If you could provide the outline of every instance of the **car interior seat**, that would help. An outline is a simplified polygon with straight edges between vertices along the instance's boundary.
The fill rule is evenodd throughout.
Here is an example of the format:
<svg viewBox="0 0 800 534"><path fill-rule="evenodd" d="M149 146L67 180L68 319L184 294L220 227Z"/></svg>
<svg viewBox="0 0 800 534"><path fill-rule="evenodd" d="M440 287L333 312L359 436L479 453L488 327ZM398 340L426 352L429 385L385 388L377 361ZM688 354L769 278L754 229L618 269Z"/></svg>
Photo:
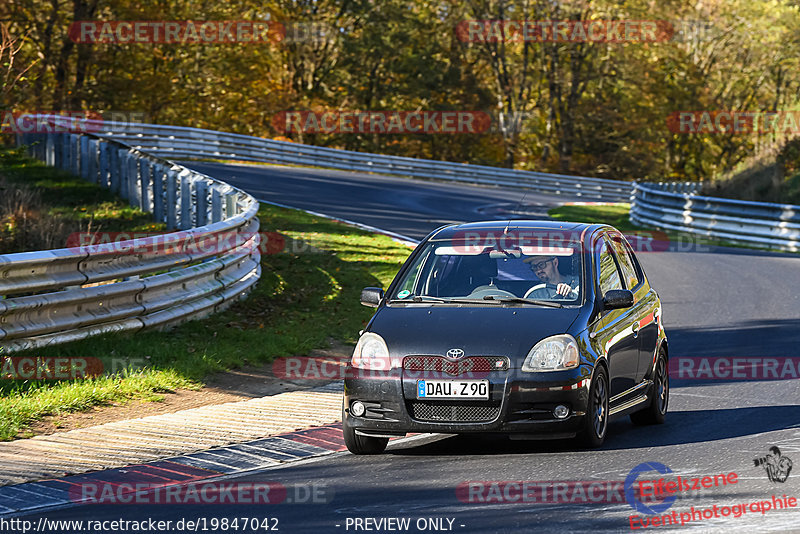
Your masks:
<svg viewBox="0 0 800 534"><path fill-rule="evenodd" d="M489 257L487 253L475 256L464 256L460 257L456 269L440 288L440 295L461 296L470 294L475 288L492 284L498 273L496 260Z"/></svg>

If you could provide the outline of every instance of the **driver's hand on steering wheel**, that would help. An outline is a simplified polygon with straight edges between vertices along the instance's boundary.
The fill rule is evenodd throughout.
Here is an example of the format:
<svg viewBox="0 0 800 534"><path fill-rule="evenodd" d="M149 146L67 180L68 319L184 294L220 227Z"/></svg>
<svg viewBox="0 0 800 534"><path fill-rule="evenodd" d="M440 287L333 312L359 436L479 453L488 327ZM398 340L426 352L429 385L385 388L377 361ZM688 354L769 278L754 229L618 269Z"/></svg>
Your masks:
<svg viewBox="0 0 800 534"><path fill-rule="evenodd" d="M559 283L556 288L556 294L565 297L569 295L573 291L569 284L563 283Z"/></svg>

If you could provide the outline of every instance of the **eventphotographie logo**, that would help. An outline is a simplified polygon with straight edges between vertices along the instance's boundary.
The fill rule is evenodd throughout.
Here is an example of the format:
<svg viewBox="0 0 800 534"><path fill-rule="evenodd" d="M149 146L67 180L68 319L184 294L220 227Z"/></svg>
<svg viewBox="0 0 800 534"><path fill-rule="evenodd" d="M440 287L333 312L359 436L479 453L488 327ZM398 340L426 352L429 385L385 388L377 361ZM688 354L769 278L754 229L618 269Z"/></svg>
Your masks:
<svg viewBox="0 0 800 534"><path fill-rule="evenodd" d="M793 463L791 459L782 455L778 446L771 446L768 453L764 456L754 459L755 467L761 467L766 471L768 479L772 482L784 483L787 479L792 469Z"/></svg>
<svg viewBox="0 0 800 534"><path fill-rule="evenodd" d="M672 473L672 470L664 464L657 462L645 462L634 467L629 473L624 482L624 489L626 500L630 506L640 513L651 515L656 515L670 508L678 497L671 495L658 501L645 503L640 492L635 491L637 484L640 488L642 483L638 481L639 476L643 473L654 471L662 475Z"/></svg>
<svg viewBox="0 0 800 534"><path fill-rule="evenodd" d="M662 475L669 475L673 473L670 468L660 462L646 462L638 465L631 470L625 480L625 491L626 499L630 506L640 513L650 515L657 515L669 509L674 503L679 495L691 494L706 489L738 484L738 476L737 472L720 473L712 475L691 477L679 475L672 477L660 477L656 479L646 479L639 480L640 475L654 471Z"/></svg>

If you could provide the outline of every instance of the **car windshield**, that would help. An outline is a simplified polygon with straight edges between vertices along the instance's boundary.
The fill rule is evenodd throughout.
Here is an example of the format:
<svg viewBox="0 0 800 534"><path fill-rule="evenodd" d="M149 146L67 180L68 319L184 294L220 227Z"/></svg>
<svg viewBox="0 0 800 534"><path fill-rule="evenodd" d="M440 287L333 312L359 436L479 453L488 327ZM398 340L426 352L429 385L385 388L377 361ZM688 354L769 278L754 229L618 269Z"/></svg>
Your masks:
<svg viewBox="0 0 800 534"><path fill-rule="evenodd" d="M505 302L575 305L582 299L582 278L583 268L580 242L563 239L562 235L536 235L536 239L512 239L495 242L478 239L454 239L428 242L405 271L389 298L393 301L451 302L456 301L482 301L488 305Z"/></svg>

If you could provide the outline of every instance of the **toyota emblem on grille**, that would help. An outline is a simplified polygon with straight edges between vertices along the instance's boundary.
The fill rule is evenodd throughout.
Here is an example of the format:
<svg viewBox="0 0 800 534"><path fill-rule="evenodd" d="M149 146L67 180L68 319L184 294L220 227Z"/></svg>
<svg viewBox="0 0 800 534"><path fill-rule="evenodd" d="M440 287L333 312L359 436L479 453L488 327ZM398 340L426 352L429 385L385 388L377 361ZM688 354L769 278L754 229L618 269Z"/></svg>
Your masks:
<svg viewBox="0 0 800 534"><path fill-rule="evenodd" d="M447 351L447 357L455 359L464 356L464 350L460 349L455 349L455 348Z"/></svg>

